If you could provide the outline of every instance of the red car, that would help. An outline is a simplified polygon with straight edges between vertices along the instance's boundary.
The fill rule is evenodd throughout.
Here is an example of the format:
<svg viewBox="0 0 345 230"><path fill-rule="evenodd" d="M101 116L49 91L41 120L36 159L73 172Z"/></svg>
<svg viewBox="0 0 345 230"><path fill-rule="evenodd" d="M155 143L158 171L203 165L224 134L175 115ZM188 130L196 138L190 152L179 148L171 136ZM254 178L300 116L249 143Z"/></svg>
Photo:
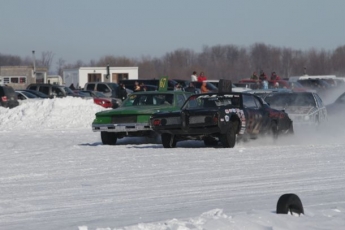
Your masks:
<svg viewBox="0 0 345 230"><path fill-rule="evenodd" d="M94 103L101 106L105 108L118 108L121 104L122 103L121 99L115 98L111 98L107 97L103 94L102 93L97 91L79 90L77 90L73 91L79 95L79 96L84 97L92 97L94 101Z"/></svg>
<svg viewBox="0 0 345 230"><path fill-rule="evenodd" d="M110 98L93 98L95 104L97 104L105 108L113 108L113 104Z"/></svg>

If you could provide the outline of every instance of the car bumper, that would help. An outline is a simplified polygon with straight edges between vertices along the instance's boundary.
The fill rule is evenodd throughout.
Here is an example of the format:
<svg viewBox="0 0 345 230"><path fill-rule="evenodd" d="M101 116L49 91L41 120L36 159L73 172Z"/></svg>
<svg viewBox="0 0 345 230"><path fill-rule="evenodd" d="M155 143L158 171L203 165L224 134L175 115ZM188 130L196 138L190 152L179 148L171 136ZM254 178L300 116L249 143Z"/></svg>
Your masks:
<svg viewBox="0 0 345 230"><path fill-rule="evenodd" d="M149 131L151 130L149 124L145 123L125 123L123 124L92 124L92 130L95 132L99 132L103 131L110 132L132 132L145 131Z"/></svg>
<svg viewBox="0 0 345 230"><path fill-rule="evenodd" d="M187 127L181 128L181 126L177 127L164 128L158 127L152 127L153 130L159 133L167 133L175 135L209 135L217 133L221 133L221 131L219 127L218 126L206 127Z"/></svg>

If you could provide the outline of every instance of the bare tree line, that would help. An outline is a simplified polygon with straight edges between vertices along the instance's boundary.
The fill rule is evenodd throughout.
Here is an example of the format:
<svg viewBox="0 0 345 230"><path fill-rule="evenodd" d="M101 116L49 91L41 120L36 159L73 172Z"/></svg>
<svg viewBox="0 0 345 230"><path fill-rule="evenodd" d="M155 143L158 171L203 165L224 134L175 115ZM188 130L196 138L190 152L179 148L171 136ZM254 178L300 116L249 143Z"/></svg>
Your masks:
<svg viewBox="0 0 345 230"><path fill-rule="evenodd" d="M62 76L62 69L75 68L86 66L92 66L101 67L109 65L115 67L122 67L139 66L139 76L141 79L156 78L163 76L167 76L178 79L188 79L193 71L199 72L203 71L209 79L230 79L234 81L244 78L250 77L253 72L263 70L267 75L274 71L282 77L298 76L302 75L306 72L309 75L327 75L331 74L339 76L345 76L345 45L339 47L332 51L312 49L304 51L277 47L260 43L256 43L249 47L241 47L233 45L219 45L210 47L206 46L198 53L190 49L180 49L167 53L160 58L154 58L147 56L135 59L131 59L124 56L106 56L102 57L98 60L91 60L88 64L80 60L74 63L67 63L64 59L60 58L57 62L57 68L56 72ZM25 65L31 65L33 61L29 58L21 58L17 56L0 54L0 66ZM50 50L42 53L41 58L37 60L37 66L49 68L50 70L54 55Z"/></svg>

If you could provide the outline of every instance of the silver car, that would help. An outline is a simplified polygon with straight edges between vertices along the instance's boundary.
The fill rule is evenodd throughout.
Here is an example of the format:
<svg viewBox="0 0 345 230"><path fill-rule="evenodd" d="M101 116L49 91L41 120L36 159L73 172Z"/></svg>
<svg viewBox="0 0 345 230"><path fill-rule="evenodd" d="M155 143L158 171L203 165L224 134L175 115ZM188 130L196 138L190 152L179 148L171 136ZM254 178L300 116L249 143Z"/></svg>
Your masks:
<svg viewBox="0 0 345 230"><path fill-rule="evenodd" d="M273 93L266 96L265 100L271 107L275 109L284 110L288 113L289 117L293 120L294 126L303 125L318 125L327 119L327 112L326 108L318 94L314 92L289 92L284 93Z"/></svg>

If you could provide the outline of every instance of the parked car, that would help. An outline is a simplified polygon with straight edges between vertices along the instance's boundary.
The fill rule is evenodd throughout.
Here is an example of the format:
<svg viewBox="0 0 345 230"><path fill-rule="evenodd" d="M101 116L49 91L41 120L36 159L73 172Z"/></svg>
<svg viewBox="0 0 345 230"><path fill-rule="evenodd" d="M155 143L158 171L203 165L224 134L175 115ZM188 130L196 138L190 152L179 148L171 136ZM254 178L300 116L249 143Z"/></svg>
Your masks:
<svg viewBox="0 0 345 230"><path fill-rule="evenodd" d="M29 92L25 91L17 90L19 91L15 91L15 92L17 96L18 100L32 100L33 98L33 100L42 99L33 94Z"/></svg>
<svg viewBox="0 0 345 230"><path fill-rule="evenodd" d="M9 86L0 86L0 106L7 108L13 108L19 105L16 94L13 88Z"/></svg>
<svg viewBox="0 0 345 230"><path fill-rule="evenodd" d="M27 89L32 90L38 91L45 94L50 98L59 97L66 97L67 95L67 93L64 86L53 84L47 84L35 83L27 86Z"/></svg>
<svg viewBox="0 0 345 230"><path fill-rule="evenodd" d="M150 129L149 120L152 114L159 111L170 111L179 110L180 108L191 93L180 91L166 91L162 92L156 91L145 91L143 92L136 92L129 95L119 108L113 110L109 110L96 113L96 117L92 124L92 130L95 132L100 132L102 143L108 145L116 145L117 139L125 137L145 136L153 140L157 138L157 134Z"/></svg>
<svg viewBox="0 0 345 230"><path fill-rule="evenodd" d="M117 108L122 104L122 100L118 98L112 98L106 97L103 93L96 91L81 90L80 93L88 97L92 97L94 99L94 103L106 108L113 108L113 109Z"/></svg>
<svg viewBox="0 0 345 230"><path fill-rule="evenodd" d="M107 98L93 98L94 103L99 105L105 108L114 108L111 99ZM116 106L115 108L117 108Z"/></svg>
<svg viewBox="0 0 345 230"><path fill-rule="evenodd" d="M290 89L296 92L304 92L309 91L309 89L305 87L298 82L297 81L293 82L290 82L286 80L267 80L269 89ZM256 89L260 89L262 88L262 84L260 80L247 79L243 79L238 82L241 84L247 84L247 87L256 90Z"/></svg>
<svg viewBox="0 0 345 230"><path fill-rule="evenodd" d="M248 91L251 89L249 88L243 87L239 87L233 84L232 85L232 92L243 92ZM208 82L212 84L216 87L218 88L219 84L219 80L206 80L206 82Z"/></svg>
<svg viewBox="0 0 345 230"><path fill-rule="evenodd" d="M273 109L266 104L260 97L250 94L229 92L230 93L215 93L199 94L190 96L183 106L180 111L168 112L162 112L153 114L150 120L150 124L153 130L161 134L162 143L164 148L175 148L178 141L189 140L202 140L206 146L215 146L220 142L223 147L232 148L235 146L237 136L244 138L256 138L261 135L271 135L275 138L282 133L293 133L293 129L292 122L287 113Z"/></svg>
<svg viewBox="0 0 345 230"><path fill-rule="evenodd" d="M76 93L71 89L68 87L64 86L64 89L66 93L66 96L78 97L82 97Z"/></svg>
<svg viewBox="0 0 345 230"><path fill-rule="evenodd" d="M326 106L327 112L330 116L339 115L344 116L345 114L345 92L339 96L335 101L335 102Z"/></svg>
<svg viewBox="0 0 345 230"><path fill-rule="evenodd" d="M318 125L326 120L327 116L327 111L325 106L322 100L317 93L311 92L291 92L289 93L275 93L267 95L265 101L273 108L286 111L289 115L289 117L293 120L295 127L301 125Z"/></svg>
<svg viewBox="0 0 345 230"><path fill-rule="evenodd" d="M26 89L22 90L23 91L28 92L35 95L40 98L47 99L49 98L47 95L38 91Z"/></svg>
<svg viewBox="0 0 345 230"><path fill-rule="evenodd" d="M146 87L146 85L154 86L158 88L159 86L159 79L132 79L128 80L122 80L118 82L125 84L126 88L127 88L133 91L134 90L134 86L135 82L138 82L139 84L143 83ZM169 79L168 80L168 84L167 89L170 90L174 90L174 88L177 83L175 80ZM151 89L155 89L153 88L151 87ZM155 90L157 90L156 88ZM147 91L149 91L148 89Z"/></svg>
<svg viewBox="0 0 345 230"><path fill-rule="evenodd" d="M210 92L218 92L218 88L216 86L209 82L206 82L206 87L209 91ZM189 82L193 84L197 91L197 93L201 93L201 90L202 82ZM186 86L184 89L187 88Z"/></svg>
<svg viewBox="0 0 345 230"><path fill-rule="evenodd" d="M93 91L97 91L103 93L106 97L119 98L117 94L117 90L119 86L117 83L103 82L89 82L85 84L84 89L84 90Z"/></svg>
<svg viewBox="0 0 345 230"><path fill-rule="evenodd" d="M254 94L262 98L263 99L264 99L269 95L273 93L291 92L294 92L290 89L280 88L281 89L277 88L279 89L266 89L268 90L262 89L258 89L246 91L248 93Z"/></svg>

